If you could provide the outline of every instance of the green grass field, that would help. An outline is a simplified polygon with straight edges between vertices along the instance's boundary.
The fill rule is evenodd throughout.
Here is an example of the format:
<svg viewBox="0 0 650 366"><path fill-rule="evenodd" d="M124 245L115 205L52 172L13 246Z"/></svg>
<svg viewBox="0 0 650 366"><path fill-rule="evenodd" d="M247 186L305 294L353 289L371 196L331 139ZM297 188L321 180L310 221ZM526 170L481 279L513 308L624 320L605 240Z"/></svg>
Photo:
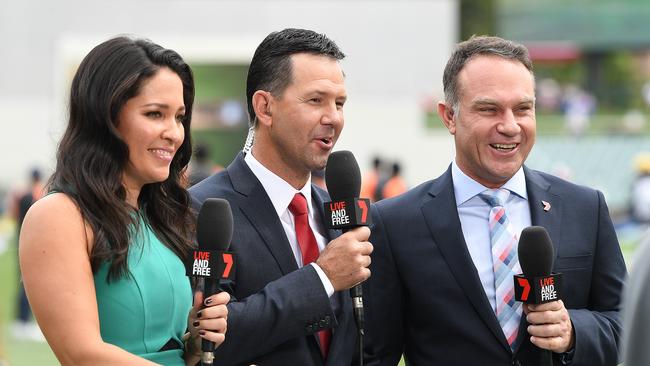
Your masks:
<svg viewBox="0 0 650 366"><path fill-rule="evenodd" d="M6 219L0 218L0 239L6 238L7 249L0 254L0 360L4 359L8 360L11 366L30 366L35 365L46 366L59 364L46 343L29 341L23 341L13 338L9 330L9 325L15 314L15 301L17 277L17 257L16 248L13 236L13 223ZM634 241L622 240L621 245L628 268L636 246ZM404 360L399 365L404 366Z"/></svg>

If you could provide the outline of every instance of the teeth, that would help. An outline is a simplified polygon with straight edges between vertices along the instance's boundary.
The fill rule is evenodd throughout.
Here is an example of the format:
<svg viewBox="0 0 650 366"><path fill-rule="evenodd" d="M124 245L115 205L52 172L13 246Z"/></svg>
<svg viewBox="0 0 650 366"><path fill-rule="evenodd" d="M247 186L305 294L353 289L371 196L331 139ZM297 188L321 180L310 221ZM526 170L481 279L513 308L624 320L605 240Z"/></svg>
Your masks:
<svg viewBox="0 0 650 366"><path fill-rule="evenodd" d="M170 156L173 154L169 151L158 149L151 149L150 151L156 154L163 156Z"/></svg>
<svg viewBox="0 0 650 366"><path fill-rule="evenodd" d="M516 144L494 144L490 145L498 149L514 149L516 146Z"/></svg>

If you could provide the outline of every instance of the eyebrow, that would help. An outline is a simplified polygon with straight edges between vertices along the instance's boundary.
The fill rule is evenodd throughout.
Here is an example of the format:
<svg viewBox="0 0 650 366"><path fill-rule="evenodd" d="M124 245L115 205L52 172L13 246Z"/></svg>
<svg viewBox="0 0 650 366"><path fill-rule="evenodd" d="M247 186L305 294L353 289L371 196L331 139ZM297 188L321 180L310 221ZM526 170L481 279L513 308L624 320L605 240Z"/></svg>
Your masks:
<svg viewBox="0 0 650 366"><path fill-rule="evenodd" d="M170 109L169 105L162 103L157 103L153 102L155 103L149 103L142 106L143 107L156 107L164 109ZM185 110L185 106L184 105L180 107L179 110Z"/></svg>
<svg viewBox="0 0 650 366"><path fill-rule="evenodd" d="M315 94L319 96L324 96L333 94L322 90L311 90L313 91L309 91L304 95L311 95ZM339 101L340 100L345 101L343 102L347 101L347 93L346 95L340 96L335 97L335 100Z"/></svg>
<svg viewBox="0 0 650 366"><path fill-rule="evenodd" d="M498 105L502 104L495 100L487 98L481 98L474 100L472 104L475 105ZM534 104L535 102L535 98L525 98L516 103L518 104L516 105L527 104Z"/></svg>

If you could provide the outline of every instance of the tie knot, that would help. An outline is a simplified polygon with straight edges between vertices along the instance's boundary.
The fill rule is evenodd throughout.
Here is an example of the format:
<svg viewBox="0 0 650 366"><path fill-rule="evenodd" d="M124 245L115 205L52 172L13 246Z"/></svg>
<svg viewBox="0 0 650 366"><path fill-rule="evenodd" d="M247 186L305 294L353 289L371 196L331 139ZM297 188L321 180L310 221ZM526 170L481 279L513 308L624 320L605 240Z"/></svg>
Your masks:
<svg viewBox="0 0 650 366"><path fill-rule="evenodd" d="M510 192L509 190L502 188L497 189L488 189L478 195L482 199L492 207L500 206L503 207L509 196Z"/></svg>
<svg viewBox="0 0 650 366"><path fill-rule="evenodd" d="M296 193L296 194L290 203L288 207L289 211L295 216L307 214L308 213L307 202L305 197L300 193Z"/></svg>

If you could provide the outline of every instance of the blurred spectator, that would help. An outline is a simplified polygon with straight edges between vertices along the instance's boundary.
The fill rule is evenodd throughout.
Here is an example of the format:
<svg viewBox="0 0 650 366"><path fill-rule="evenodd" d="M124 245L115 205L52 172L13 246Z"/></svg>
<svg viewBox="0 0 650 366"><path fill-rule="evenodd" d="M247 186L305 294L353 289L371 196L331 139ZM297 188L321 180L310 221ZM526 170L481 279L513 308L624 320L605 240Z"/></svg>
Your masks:
<svg viewBox="0 0 650 366"><path fill-rule="evenodd" d="M377 188L379 184L382 179L382 160L378 157L373 158L373 166L371 170L365 173L362 179L362 184L360 196L362 198L368 198L372 202L379 201Z"/></svg>
<svg viewBox="0 0 650 366"><path fill-rule="evenodd" d="M644 115L640 110L636 109L631 109L624 114L622 118L622 122L623 128L625 133L636 134L641 133L644 128L646 124L646 119Z"/></svg>
<svg viewBox="0 0 650 366"><path fill-rule="evenodd" d="M189 168L189 186L192 186L204 179L220 170L220 167L212 162L210 156L210 152L208 146L203 144L198 144L195 149L192 161Z"/></svg>
<svg viewBox="0 0 650 366"><path fill-rule="evenodd" d="M390 177L383 186L382 191L382 198L389 198L397 196L407 191L407 186L402 176L400 175L401 171L401 167L399 163L395 162L392 166L392 173Z"/></svg>
<svg viewBox="0 0 650 366"><path fill-rule="evenodd" d="M630 203L632 219L639 223L650 224L650 154L640 154L635 160L635 167L637 172L637 176L632 186L631 199Z"/></svg>
<svg viewBox="0 0 650 366"><path fill-rule="evenodd" d="M536 100L536 107L540 109L540 111L551 112L555 112L559 111L561 105L562 93L561 89L557 81L551 78L546 78L539 81L537 85Z"/></svg>
<svg viewBox="0 0 650 366"><path fill-rule="evenodd" d="M591 114L595 111L596 105L595 98L587 92L575 85L571 84L565 88L564 101L565 126L571 135L575 137L579 137L583 135L585 131L589 128Z"/></svg>
<svg viewBox="0 0 650 366"><path fill-rule="evenodd" d="M32 321L32 313L21 279L18 283L17 302L17 317L11 327L12 334L15 338L20 339L41 341L45 340L37 324ZM26 214L32 204L42 197L44 192L44 187L42 183L40 170L34 168L30 174L30 187L18 200L16 206L16 210L17 231L16 238L19 237L21 227Z"/></svg>
<svg viewBox="0 0 650 366"><path fill-rule="evenodd" d="M1 184L0 186L0 216L4 215L8 205L7 206L8 193L6 189Z"/></svg>

